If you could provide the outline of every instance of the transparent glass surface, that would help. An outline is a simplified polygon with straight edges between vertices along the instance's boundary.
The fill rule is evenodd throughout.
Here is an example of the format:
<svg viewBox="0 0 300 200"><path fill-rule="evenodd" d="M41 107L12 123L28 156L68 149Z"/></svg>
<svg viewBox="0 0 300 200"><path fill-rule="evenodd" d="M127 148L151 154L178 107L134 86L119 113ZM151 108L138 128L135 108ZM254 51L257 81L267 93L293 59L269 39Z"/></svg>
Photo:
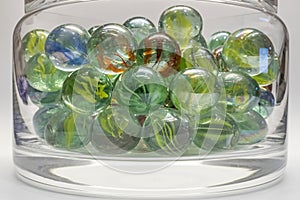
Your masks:
<svg viewBox="0 0 300 200"><path fill-rule="evenodd" d="M13 80L14 146L14 160L19 176L25 181L37 186L57 191L92 196L132 198L173 198L219 196L264 187L281 179L286 164L288 96L288 32L283 22L276 15L277 1L177 0L168 1L156 0L103 0L77 1L73 0L51 1L28 1L26 1L26 13L16 26L13 37ZM135 17L142 17L152 21L155 30L147 27L144 43L130 40L139 29L124 28L123 23ZM212 35L221 31L230 33L221 49L208 49ZM174 5L193 14L166 15ZM28 36L28 32L40 30L42 35ZM73 35L70 40L62 40L69 31ZM201 14L202 22L194 12ZM55 29L65 33L60 35ZM81 39L74 38L77 33Z"/></svg>

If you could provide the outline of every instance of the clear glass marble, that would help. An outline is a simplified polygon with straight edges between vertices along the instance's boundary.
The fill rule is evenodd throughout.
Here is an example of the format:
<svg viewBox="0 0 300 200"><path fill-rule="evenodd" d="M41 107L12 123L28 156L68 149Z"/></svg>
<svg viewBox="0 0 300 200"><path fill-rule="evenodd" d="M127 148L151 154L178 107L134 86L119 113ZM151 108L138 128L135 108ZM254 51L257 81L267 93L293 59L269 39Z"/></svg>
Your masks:
<svg viewBox="0 0 300 200"><path fill-rule="evenodd" d="M289 36L285 24L277 15L277 0L176 0L170 1L154 0L25 0L25 14L16 26L13 36L13 68L14 160L18 175L24 181L50 190L82 195L115 198L141 198L150 199L211 197L237 193L264 187L282 179L287 160L287 143L289 64Z"/></svg>

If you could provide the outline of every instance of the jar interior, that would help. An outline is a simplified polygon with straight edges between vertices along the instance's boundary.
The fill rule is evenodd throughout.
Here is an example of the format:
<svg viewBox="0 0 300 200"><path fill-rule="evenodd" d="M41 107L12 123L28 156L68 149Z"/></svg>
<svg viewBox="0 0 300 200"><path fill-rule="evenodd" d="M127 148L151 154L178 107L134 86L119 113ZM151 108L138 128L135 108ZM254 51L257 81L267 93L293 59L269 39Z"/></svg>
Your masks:
<svg viewBox="0 0 300 200"><path fill-rule="evenodd" d="M259 30L265 33L270 38L279 57L281 68L277 79L268 86L275 98L275 104L273 112L266 120L268 125L268 131L265 141L260 143L249 145L242 145L232 150L216 152L209 156L218 156L243 154L252 153L265 149L276 149L281 147L285 144L286 128L287 84L287 33L285 27L276 15L262 11L230 4L205 1L185 0L172 1L146 0L141 1L129 0L124 1L120 0L111 0L107 1L92 1L73 3L71 4L65 3L58 6L54 6L26 15L19 23L14 34L14 42L15 52L14 57L16 81L23 73L25 66L19 44L26 33L37 28L51 31L59 25L69 23L78 24L88 29L96 25L101 25L109 23L114 23L123 24L126 20L136 16L148 17L157 27L160 14L166 9L174 5L186 5L194 8L200 13L203 19L203 28L202 35L207 39L215 32L223 30L233 32L238 29L251 27ZM33 126L32 118L38 107L31 103L25 106L19 95L15 91L15 106L24 124L25 130L15 131L17 143L26 146L49 151L49 147L42 141L38 138ZM120 155L115 155L109 159L123 157L130 159L142 159L148 157L152 159L162 159L157 155L141 153L137 151L130 154ZM207 153L199 153L199 149L192 151L185 157L199 157L208 156ZM50 149L59 154L70 154L77 153L82 154L81 150L72 152ZM100 155L92 153L96 157ZM168 160L168 156L162 158ZM86 151L83 155L76 156L85 156Z"/></svg>
<svg viewBox="0 0 300 200"><path fill-rule="evenodd" d="M22 18L16 27L13 37L14 60L14 134L15 138L14 149L14 159L19 176L27 182L57 191L93 196L116 197L166 198L203 197L228 194L244 191L263 186L280 179L284 170L286 159L287 111L288 101L288 33L282 21L273 13L240 5L251 5L235 1L175 0L170 1L154 0L94 0L96 1L59 2L27 14ZM22 40L28 32L38 29L46 30L50 32L60 25L67 24L76 24L88 29L110 23L122 24L127 20L136 16L149 18L157 28L161 13L168 8L175 5L185 5L193 8L199 12L203 19L202 35L207 42L212 34L222 30L232 33L237 30L251 28L263 32L270 40L273 45L278 61L278 71L272 81L262 87L272 96L271 103L271 114L264 119L260 116L264 138L251 144L238 144L232 148L215 150L198 148L197 143L192 143L188 146L182 143L184 151L174 152L172 148L167 154L149 151L146 141L137 143L135 137L129 137L130 141L137 146L129 151L111 147L111 152L99 152L90 141L90 137L80 140L84 147L71 146L72 134L65 138L68 148L59 148L49 145L52 140L45 141L36 130L49 116L35 117L36 113L41 113L40 107L31 99L27 97L29 92L27 80L28 69L22 49ZM178 127L184 132L189 132L183 124L191 122L182 119L175 114L166 113L167 108L153 107L153 120L162 116L170 123L163 130L170 130L175 127L171 122L178 119L182 122ZM65 119L63 126L73 130L74 126L87 128L86 118L81 118L76 115L71 116L59 111L59 117L49 119L49 123L56 120ZM163 91L166 89L158 84L153 87L151 80L149 86L138 88L137 91ZM190 85L184 85L185 81L179 82L173 87L174 91L188 90ZM207 90L214 90L214 80L218 83L219 79L213 76L211 72L209 78L204 81L208 85L213 87ZM137 118L139 123L145 125L146 134L152 119ZM231 131L237 129L231 124L222 123L221 130ZM245 92L250 85L254 91L258 89L257 83L254 84L248 76ZM108 113L100 122L110 129L111 125L107 121L110 117ZM221 128L217 124L203 127L207 132ZM46 58L42 56L31 62L41 64ZM143 107L130 107L135 112L142 112ZM251 119L242 125L245 130L251 125ZM130 84L131 75L122 75L123 79L127 76L126 84ZM249 120L259 114L251 110ZM127 96L126 92L115 96L116 99ZM161 94L149 100L160 101ZM145 66L141 74L151 73ZM178 137L178 141L191 141L184 137ZM219 95L224 99L228 97L220 90ZM164 105L169 105L170 101L166 96ZM55 127L46 126L50 133ZM211 113L210 120L215 116L220 116L215 113ZM100 137L96 139L101 143L104 137ZM265 56L260 62L268 62ZM182 100L173 98L172 103ZM206 70L198 69L200 75ZM34 94L36 98L40 98L40 93ZM226 140L222 145L230 146ZM117 135L120 128L111 135ZM260 51L265 55L265 47ZM247 143L247 137L241 143ZM195 110L199 105L196 101L195 106ZM244 101L243 96L237 100ZM135 97L132 102L140 99ZM143 98L147 99L148 92ZM108 95L100 92L102 96ZM163 146L158 141L158 146ZM101 84L97 89L101 90ZM118 124L123 127L124 123ZM142 80L147 82L146 78Z"/></svg>

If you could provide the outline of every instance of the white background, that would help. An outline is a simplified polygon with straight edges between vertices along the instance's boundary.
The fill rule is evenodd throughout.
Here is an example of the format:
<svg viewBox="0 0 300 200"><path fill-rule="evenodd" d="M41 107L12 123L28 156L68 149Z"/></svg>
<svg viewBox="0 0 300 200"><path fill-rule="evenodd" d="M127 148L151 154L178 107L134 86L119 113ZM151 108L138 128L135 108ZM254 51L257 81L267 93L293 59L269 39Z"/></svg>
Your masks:
<svg viewBox="0 0 300 200"><path fill-rule="evenodd" d="M0 104L0 200L30 200L35 199L52 200L56 199L73 200L86 200L95 198L88 198L56 193L35 188L25 184L18 179L15 174L12 158L12 94L11 77L12 71L11 67L12 53L12 32L14 27L17 22L23 15L23 0L0 0L0 89L1 93ZM268 188L254 192L239 195L223 197L217 199L228 200L263 200L267 199L278 200L300 200L300 137L297 126L300 121L300 106L298 103L300 100L300 91L299 87L300 83L300 0L279 0L279 15L283 20L287 26L290 33L290 90L289 135L288 139L289 143L289 153L288 164L286 170L285 178L277 184Z"/></svg>

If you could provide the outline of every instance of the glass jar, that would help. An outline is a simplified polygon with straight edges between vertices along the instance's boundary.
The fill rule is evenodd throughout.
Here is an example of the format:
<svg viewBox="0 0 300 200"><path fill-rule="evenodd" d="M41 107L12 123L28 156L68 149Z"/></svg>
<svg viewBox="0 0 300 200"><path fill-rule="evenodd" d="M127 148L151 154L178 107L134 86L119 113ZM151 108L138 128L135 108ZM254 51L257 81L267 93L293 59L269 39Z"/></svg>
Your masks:
<svg viewBox="0 0 300 200"><path fill-rule="evenodd" d="M284 24L276 14L277 0L175 0L171 1L153 0L45 0L25 0L25 15L16 26L13 37L13 73L14 153L14 160L18 175L25 181L44 188L76 194L92 196L142 198L170 198L215 196L235 193L262 187L281 179L285 168L287 147L288 63L288 33Z"/></svg>

